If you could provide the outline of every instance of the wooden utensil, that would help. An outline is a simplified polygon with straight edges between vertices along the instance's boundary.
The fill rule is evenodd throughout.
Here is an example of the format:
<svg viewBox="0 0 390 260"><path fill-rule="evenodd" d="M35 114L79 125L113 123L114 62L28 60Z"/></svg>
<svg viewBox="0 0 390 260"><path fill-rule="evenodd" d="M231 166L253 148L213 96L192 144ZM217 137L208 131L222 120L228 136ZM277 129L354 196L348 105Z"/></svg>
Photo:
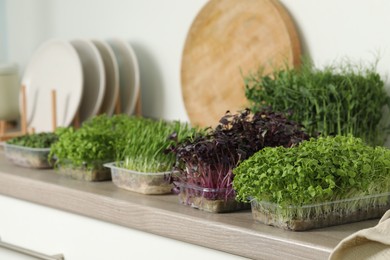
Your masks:
<svg viewBox="0 0 390 260"><path fill-rule="evenodd" d="M227 110L235 112L244 108L248 105L245 95L243 76L250 72L256 72L260 67L264 67L266 73L276 67L287 65L294 66L298 64L301 55L300 44L296 30L292 21L288 14L278 1L274 0L210 0L199 13L195 19L188 33L183 52L181 68L181 79L183 98L188 115L192 124L202 126L215 126Z"/></svg>

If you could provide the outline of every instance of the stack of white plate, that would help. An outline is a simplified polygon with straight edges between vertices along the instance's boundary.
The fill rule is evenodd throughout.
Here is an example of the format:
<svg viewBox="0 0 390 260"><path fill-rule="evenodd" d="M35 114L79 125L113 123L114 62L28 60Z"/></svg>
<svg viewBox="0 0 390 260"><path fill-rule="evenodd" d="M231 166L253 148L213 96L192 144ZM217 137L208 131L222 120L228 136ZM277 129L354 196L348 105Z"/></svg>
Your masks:
<svg viewBox="0 0 390 260"><path fill-rule="evenodd" d="M66 127L71 125L77 113L79 113L80 123L98 114L105 113L109 115L113 114L119 101L120 106L120 112L131 116L134 112L140 89L140 79L138 62L133 49L129 43L122 39L96 40L76 39L71 41L51 40L42 44L33 55L26 69L21 82L26 88L27 127L35 129L35 132L41 132L52 131L52 90L56 91L57 126Z"/></svg>

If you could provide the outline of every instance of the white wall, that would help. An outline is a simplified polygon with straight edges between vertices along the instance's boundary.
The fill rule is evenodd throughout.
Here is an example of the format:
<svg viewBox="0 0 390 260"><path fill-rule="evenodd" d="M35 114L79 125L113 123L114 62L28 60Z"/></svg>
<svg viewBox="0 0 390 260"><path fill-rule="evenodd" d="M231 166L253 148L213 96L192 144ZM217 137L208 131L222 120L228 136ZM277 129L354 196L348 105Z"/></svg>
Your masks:
<svg viewBox="0 0 390 260"><path fill-rule="evenodd" d="M0 62L4 62L7 60L6 53L6 49L7 49L6 45L7 41L5 37L6 37L6 25L5 6L5 2L4 0L0 0Z"/></svg>
<svg viewBox="0 0 390 260"><path fill-rule="evenodd" d="M51 23L49 13L49 6L47 5L48 1L44 0L35 0L31 1L27 0L0 0L3 3L5 16L5 37L6 43L0 46L1 47L5 48L6 56L9 62L18 62L22 70L28 61L33 52L38 45L49 37L49 27Z"/></svg>
<svg viewBox="0 0 390 260"><path fill-rule="evenodd" d="M347 57L355 61L367 61L371 63L379 58L378 70L384 77L390 72L390 37L385 30L387 24L390 24L390 1L384 0L304 0L281 0L292 16L300 33L303 48L305 53L310 55L318 66L330 63L335 60Z"/></svg>
<svg viewBox="0 0 390 260"><path fill-rule="evenodd" d="M93 0L0 0L6 3L7 41L6 54L9 60L18 62L23 70L31 54L40 42L53 37L68 39L78 37L95 37L100 38L123 37L131 41L138 56L141 68L141 79L143 94L143 108L146 116L188 120L181 96L180 77L180 59L185 38L192 21L207 0ZM390 23L390 0L281 0L295 21L300 34L304 52L310 55L318 66L345 57L358 61L363 59L372 62L379 57L380 61L378 68L381 74L386 77L390 68L390 36L387 32L387 27Z"/></svg>

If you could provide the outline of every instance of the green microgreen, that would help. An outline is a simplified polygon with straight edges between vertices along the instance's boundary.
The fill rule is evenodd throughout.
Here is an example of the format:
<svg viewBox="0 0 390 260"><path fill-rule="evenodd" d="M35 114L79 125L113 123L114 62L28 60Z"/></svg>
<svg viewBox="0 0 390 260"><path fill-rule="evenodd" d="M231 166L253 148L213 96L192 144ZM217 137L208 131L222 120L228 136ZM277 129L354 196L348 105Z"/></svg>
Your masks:
<svg viewBox="0 0 390 260"><path fill-rule="evenodd" d="M244 201L250 197L259 201L264 201L277 204L283 208L294 206L302 206L383 193L390 191L390 150L382 146L373 147L365 144L361 139L350 136L329 136L302 142L299 146L288 148L283 147L269 148L264 148L242 163L233 171L235 176L233 185L237 193L237 199Z"/></svg>
<svg viewBox="0 0 390 260"><path fill-rule="evenodd" d="M69 128L62 128L56 129L60 139L53 147L49 156L57 158L56 165L66 164L70 164L77 167L84 167L88 169L92 169L96 167L100 167L103 163L115 161L122 161L121 166L132 170L146 172L154 172L167 171L171 170L175 161L175 156L163 152L175 141L168 139L172 133L178 138L185 137L195 132L195 130L187 125L179 122L170 122L160 121L133 116L121 115L116 115L112 117L105 115L100 115L85 122L79 129Z"/></svg>
<svg viewBox="0 0 390 260"><path fill-rule="evenodd" d="M348 62L319 69L315 68L309 61L305 61L299 68L290 68L276 69L270 74L265 74L261 71L247 75L244 79L246 88L246 96L251 103L254 111L270 105L273 110L288 113L290 119L302 123L309 134L321 133L322 136L333 135L346 135L351 134L362 139L372 145L383 145L389 133L389 123L384 121L384 107L390 108L390 100L384 88L384 83L374 66L365 67Z"/></svg>
<svg viewBox="0 0 390 260"><path fill-rule="evenodd" d="M93 118L85 122L78 130L71 127L67 128L58 128L56 131L59 137L58 142L53 145L49 156L56 159L56 165L66 164L70 164L76 167L84 167L87 169L93 169L97 167L101 167L102 163L113 161L115 158L115 149L114 144L116 139L120 137L121 130L127 119L127 116L122 115L113 117L111 118L105 115L101 115Z"/></svg>
<svg viewBox="0 0 390 260"><path fill-rule="evenodd" d="M188 124L177 121L170 122L162 120L155 120L143 118L138 118L126 127L124 134L116 143L117 155L116 161L123 161L122 167L133 170L143 172L160 172L171 171L175 162L175 156L172 154L164 152L176 141L180 141L184 138L193 136L198 131L194 128L191 128Z"/></svg>
<svg viewBox="0 0 390 260"><path fill-rule="evenodd" d="M8 144L17 145L25 147L34 148L50 148L52 144L56 142L58 140L58 136L54 133L48 132L43 132L41 133L29 134L21 136L16 137L11 139L6 142Z"/></svg>

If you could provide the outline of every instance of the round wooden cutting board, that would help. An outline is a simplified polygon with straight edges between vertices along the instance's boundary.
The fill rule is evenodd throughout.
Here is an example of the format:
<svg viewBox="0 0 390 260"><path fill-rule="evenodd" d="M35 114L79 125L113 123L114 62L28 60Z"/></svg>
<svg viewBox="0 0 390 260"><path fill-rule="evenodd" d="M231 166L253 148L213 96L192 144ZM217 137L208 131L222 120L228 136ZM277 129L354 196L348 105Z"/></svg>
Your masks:
<svg viewBox="0 0 390 260"><path fill-rule="evenodd" d="M184 48L181 67L181 78L182 90L185 106L192 125L205 126L216 126L220 118L229 110L234 113L246 107L248 103L245 97L244 76L251 72L255 72L262 66L266 72L275 67L288 65L293 66L298 65L300 58L300 44L296 30L292 21L288 14L278 1L274 0L210 0L197 15L188 33Z"/></svg>

